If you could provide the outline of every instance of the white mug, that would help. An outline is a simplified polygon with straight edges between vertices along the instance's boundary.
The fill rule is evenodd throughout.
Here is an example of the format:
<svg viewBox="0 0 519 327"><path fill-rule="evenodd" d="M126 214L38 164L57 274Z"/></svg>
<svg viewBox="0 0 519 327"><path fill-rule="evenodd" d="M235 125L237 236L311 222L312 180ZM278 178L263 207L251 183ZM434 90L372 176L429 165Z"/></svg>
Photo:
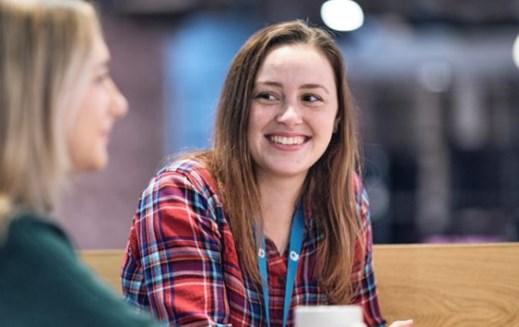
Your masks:
<svg viewBox="0 0 519 327"><path fill-rule="evenodd" d="M297 306L295 310L295 327L366 327L363 322L362 309L359 305L344 305L342 306Z"/></svg>

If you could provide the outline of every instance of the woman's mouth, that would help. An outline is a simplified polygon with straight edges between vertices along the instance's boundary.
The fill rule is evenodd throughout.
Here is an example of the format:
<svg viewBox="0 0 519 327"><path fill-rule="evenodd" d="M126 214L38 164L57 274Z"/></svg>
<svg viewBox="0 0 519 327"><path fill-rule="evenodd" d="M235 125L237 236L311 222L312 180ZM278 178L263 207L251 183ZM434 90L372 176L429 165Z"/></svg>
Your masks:
<svg viewBox="0 0 519 327"><path fill-rule="evenodd" d="M306 141L307 137L303 136L288 136L272 135L268 135L267 137L271 143L279 144L284 145L298 145L302 144Z"/></svg>
<svg viewBox="0 0 519 327"><path fill-rule="evenodd" d="M295 151L300 149L312 138L304 135L288 135L270 134L264 135L268 141L270 145L279 150L288 151Z"/></svg>

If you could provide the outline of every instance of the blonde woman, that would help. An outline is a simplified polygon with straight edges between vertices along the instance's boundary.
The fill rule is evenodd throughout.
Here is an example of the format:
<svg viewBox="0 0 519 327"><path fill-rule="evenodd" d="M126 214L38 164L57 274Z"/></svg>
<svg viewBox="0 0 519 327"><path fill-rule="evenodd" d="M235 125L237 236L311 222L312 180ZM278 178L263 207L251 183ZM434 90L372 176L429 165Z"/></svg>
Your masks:
<svg viewBox="0 0 519 327"><path fill-rule="evenodd" d="M169 164L156 175L143 193L131 228L123 274L123 291L130 302L153 312L155 316L173 325L220 326L292 326L295 305L357 304L363 307L365 324L370 327L387 325L379 309L372 263L372 242L367 200L358 172L359 164L354 114L347 84L342 56L333 39L324 31L299 21L270 25L251 36L234 58L224 84L218 107L213 147L208 151ZM392 326L412 326L412 321L401 321Z"/></svg>
<svg viewBox="0 0 519 327"><path fill-rule="evenodd" d="M80 263L66 235L50 218L57 197L70 173L101 169L107 164L107 144L112 125L127 113L127 103L111 79L108 67L109 53L102 36L96 15L91 5L81 1L67 0L0 0L0 326L149 326L153 324L149 318L136 313L133 309L102 286Z"/></svg>

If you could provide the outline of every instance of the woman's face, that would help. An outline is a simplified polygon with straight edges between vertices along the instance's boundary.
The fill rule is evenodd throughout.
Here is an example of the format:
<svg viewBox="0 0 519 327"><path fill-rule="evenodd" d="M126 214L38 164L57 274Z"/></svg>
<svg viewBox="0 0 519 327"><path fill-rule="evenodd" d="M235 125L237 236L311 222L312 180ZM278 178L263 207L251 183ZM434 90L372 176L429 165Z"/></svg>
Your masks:
<svg viewBox="0 0 519 327"><path fill-rule="evenodd" d="M79 107L78 111L74 116L72 124L68 133L68 148L73 171L79 171L97 170L106 166L108 160L107 147L111 130L115 121L123 117L127 112L128 108L126 100L112 80L108 67L109 59L109 51L102 37L99 34L94 45L93 64L86 73L91 77L87 82L86 92L82 96L78 103Z"/></svg>
<svg viewBox="0 0 519 327"><path fill-rule="evenodd" d="M258 178L268 178L305 177L311 166L315 164L325 151L329 144L333 133L338 110L337 89L332 68L327 58L313 46L301 44L283 46L274 49L266 57L257 75L248 125L248 144L255 163Z"/></svg>

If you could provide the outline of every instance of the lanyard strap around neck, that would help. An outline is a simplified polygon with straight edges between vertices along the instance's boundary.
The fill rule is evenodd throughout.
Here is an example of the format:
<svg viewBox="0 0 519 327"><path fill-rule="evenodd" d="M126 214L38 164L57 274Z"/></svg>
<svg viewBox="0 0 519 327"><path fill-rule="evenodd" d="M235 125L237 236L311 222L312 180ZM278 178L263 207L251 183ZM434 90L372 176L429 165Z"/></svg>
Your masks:
<svg viewBox="0 0 519 327"><path fill-rule="evenodd" d="M297 268L302 246L304 234L304 217L303 206L301 203L297 208L292 220L290 235L288 264L285 287L283 318L283 327L285 327L287 323L295 280L297 272ZM262 282L264 310L267 323L270 327L269 289L268 279L267 256L265 239L263 236L258 253L258 264Z"/></svg>

